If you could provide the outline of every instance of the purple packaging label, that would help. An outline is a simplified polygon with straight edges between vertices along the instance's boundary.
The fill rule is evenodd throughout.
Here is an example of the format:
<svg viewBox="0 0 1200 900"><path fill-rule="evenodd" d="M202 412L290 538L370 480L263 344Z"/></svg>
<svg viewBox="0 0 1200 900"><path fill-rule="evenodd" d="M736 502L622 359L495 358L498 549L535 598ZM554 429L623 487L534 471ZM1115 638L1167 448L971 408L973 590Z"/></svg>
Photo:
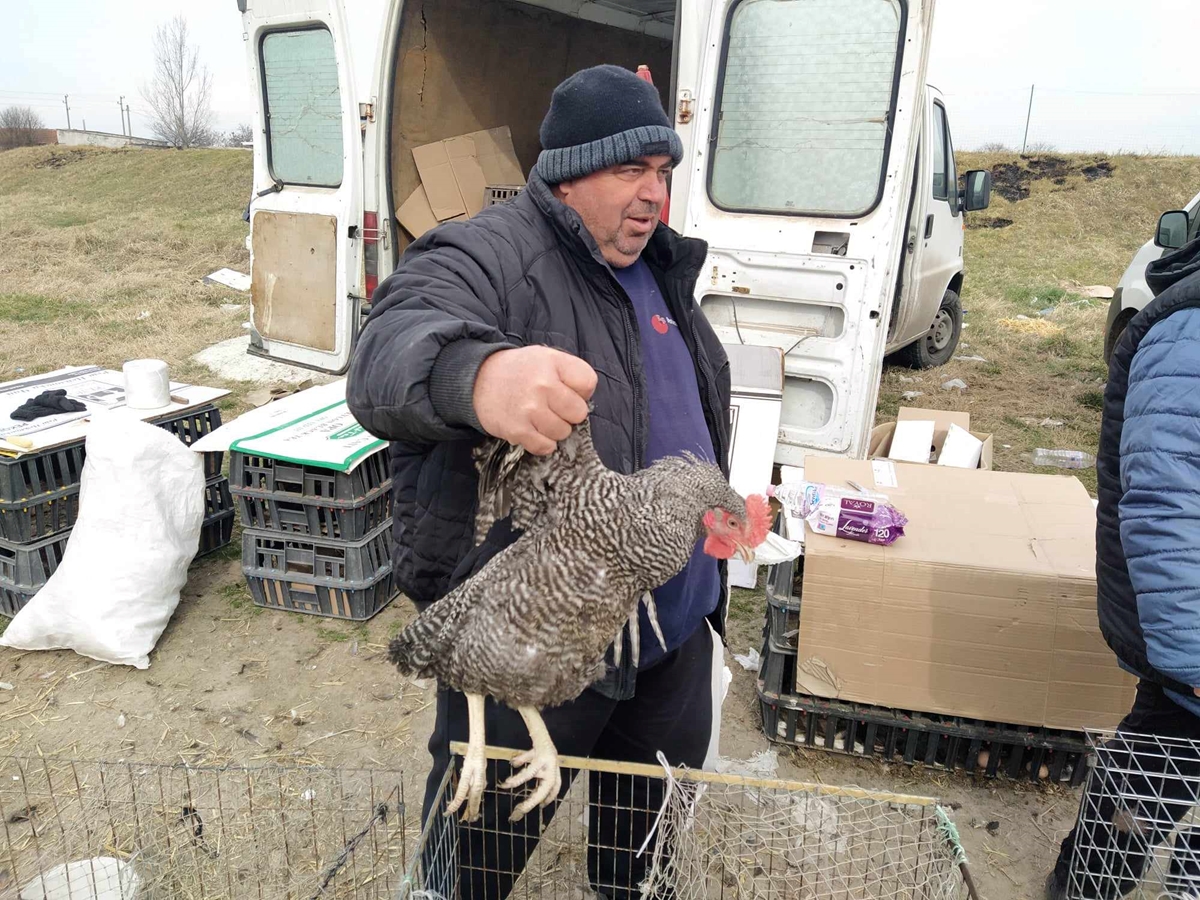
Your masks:
<svg viewBox="0 0 1200 900"><path fill-rule="evenodd" d="M836 530L838 535L845 538L885 546L890 545L904 534L904 526L908 521L899 511L887 504L877 504L868 501L844 500L841 507ZM853 509L847 505L853 503Z"/></svg>

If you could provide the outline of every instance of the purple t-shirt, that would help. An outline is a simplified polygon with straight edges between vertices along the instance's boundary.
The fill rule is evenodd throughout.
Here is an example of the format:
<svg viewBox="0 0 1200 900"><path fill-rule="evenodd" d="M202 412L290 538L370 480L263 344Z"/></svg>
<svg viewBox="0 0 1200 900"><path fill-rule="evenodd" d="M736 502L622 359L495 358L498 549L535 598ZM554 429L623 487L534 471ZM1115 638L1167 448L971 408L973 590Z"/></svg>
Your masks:
<svg viewBox="0 0 1200 900"><path fill-rule="evenodd" d="M666 456L688 451L705 460L715 462L715 454L702 407L693 359L647 264L640 258L632 267L612 270L634 306L639 333L649 418L644 465ZM699 542L684 570L653 592L660 625L669 651L681 646L717 607L720 589L717 560L703 553ZM644 667L663 657L663 651L649 625L644 607L640 608L640 667Z"/></svg>

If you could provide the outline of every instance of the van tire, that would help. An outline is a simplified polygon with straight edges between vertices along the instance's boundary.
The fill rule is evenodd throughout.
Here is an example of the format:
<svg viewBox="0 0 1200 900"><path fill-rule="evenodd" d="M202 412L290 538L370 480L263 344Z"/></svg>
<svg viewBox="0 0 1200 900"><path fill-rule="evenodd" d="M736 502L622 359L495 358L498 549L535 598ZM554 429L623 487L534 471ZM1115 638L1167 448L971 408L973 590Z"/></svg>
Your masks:
<svg viewBox="0 0 1200 900"><path fill-rule="evenodd" d="M953 357L961 336L963 317L961 302L958 293L947 289L934 321L926 335L895 353L895 359L899 364L915 369L927 369L944 365Z"/></svg>

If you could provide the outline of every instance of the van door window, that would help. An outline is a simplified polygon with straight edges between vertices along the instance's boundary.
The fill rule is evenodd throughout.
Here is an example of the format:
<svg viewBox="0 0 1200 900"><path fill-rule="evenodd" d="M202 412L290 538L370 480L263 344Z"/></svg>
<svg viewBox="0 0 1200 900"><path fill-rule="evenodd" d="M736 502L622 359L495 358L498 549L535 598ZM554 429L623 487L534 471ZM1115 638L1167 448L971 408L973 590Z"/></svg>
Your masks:
<svg viewBox="0 0 1200 900"><path fill-rule="evenodd" d="M341 184L343 169L342 108L333 38L327 28L313 28L274 32L264 35L261 45L262 75L265 97L268 162L273 177L279 182L290 184L335 187Z"/></svg>
<svg viewBox="0 0 1200 900"><path fill-rule="evenodd" d="M959 205L957 201L957 192L959 187L951 132L944 108L942 108L942 114L945 119L945 142L947 158L948 179L947 184L948 199L956 216L959 211Z"/></svg>
<svg viewBox="0 0 1200 900"><path fill-rule="evenodd" d="M797 3L774 0L740 0L731 12L727 27L709 176L709 192L713 203L724 210L853 217L872 211L881 197L894 93L898 79L898 47L904 28L905 7L901 0L809 0Z"/></svg>
<svg viewBox="0 0 1200 900"><path fill-rule="evenodd" d="M949 198L949 181L945 110L941 104L935 103L933 107L932 162L932 196L936 199L945 200Z"/></svg>

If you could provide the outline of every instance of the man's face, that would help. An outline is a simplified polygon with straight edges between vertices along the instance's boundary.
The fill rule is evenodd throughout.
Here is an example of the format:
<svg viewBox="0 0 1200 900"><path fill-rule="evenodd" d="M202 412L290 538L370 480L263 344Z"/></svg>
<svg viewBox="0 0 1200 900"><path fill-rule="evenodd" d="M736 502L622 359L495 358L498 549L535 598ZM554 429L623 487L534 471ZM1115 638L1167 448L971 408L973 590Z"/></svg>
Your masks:
<svg viewBox="0 0 1200 900"><path fill-rule="evenodd" d="M601 171L577 180L560 184L555 191L560 199L579 214L607 262L615 268L626 268L637 261L659 222L659 216L667 198L666 180L672 164L670 156L653 156Z"/></svg>

